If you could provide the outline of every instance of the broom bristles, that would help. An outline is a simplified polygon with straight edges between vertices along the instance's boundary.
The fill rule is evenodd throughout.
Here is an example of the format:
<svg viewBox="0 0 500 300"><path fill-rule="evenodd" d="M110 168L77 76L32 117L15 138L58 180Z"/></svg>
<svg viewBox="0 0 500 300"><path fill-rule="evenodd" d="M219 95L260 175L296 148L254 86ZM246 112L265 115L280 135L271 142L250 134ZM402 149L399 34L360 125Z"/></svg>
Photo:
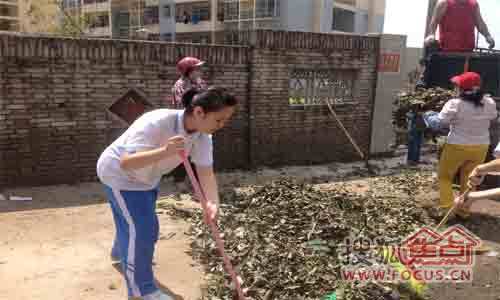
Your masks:
<svg viewBox="0 0 500 300"><path fill-rule="evenodd" d="M388 262L390 266L394 268L399 274L405 273L410 274L410 276L406 283L406 287L412 292L421 297L425 292L427 288L426 282L416 279L412 270L411 270L405 265L401 262L397 256L395 256L391 248L386 246L384 246L382 254L384 258L388 258Z"/></svg>

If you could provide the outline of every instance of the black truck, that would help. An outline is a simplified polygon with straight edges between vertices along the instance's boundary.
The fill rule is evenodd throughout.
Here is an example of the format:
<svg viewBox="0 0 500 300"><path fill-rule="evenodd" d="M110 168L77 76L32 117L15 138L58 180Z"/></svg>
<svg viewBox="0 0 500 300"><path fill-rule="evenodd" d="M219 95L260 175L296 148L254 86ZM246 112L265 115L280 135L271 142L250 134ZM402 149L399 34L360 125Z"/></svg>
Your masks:
<svg viewBox="0 0 500 300"><path fill-rule="evenodd" d="M500 110L500 51L480 48L471 53L452 53L438 52L431 55L427 68L425 81L428 87L439 87L449 89L454 88L449 78L467 71L475 72L481 75L485 92L491 95L497 101L497 110ZM500 140L500 119L498 118L492 121L490 128L491 138L491 145L487 157L487 161L494 159L493 152ZM485 181L483 188L495 188L500 187L500 176L488 176Z"/></svg>

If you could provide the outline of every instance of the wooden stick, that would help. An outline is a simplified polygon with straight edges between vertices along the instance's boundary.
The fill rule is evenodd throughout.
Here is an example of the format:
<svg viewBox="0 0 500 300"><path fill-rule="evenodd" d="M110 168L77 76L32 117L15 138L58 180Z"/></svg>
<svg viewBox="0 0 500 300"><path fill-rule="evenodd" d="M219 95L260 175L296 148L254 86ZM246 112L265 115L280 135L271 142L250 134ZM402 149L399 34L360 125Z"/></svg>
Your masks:
<svg viewBox="0 0 500 300"><path fill-rule="evenodd" d="M457 208L455 204L448 210L448 211L446 215L445 215L441 221L435 228L436 231L443 225L447 222L450 216L455 210ZM469 193L470 192L470 188L467 188L466 190L460 197L465 195Z"/></svg>
<svg viewBox="0 0 500 300"><path fill-rule="evenodd" d="M351 136L338 117L336 113L333 109L330 103L325 98L325 101L330 111L334 118L345 134L351 143L362 159L366 158L365 157L365 156L357 144Z"/></svg>
<svg viewBox="0 0 500 300"><path fill-rule="evenodd" d="M446 215L445 215L441 221L435 228L436 231L444 224L447 222L451 214L455 211L456 207L454 204L448 211Z"/></svg>
<svg viewBox="0 0 500 300"><path fill-rule="evenodd" d="M215 222L205 219L204 221L207 223L214 239L217 247L221 256L225 267L231 278L237 293L238 300L245 300L246 298L241 287L240 278L235 271L233 266L229 257L226 253L224 249L224 242L220 234L217 226ZM202 188L196 177L186 154L184 151L180 151L179 154L182 158L184 166L186 170L194 190L200 201L204 212L207 212L207 203L208 201Z"/></svg>

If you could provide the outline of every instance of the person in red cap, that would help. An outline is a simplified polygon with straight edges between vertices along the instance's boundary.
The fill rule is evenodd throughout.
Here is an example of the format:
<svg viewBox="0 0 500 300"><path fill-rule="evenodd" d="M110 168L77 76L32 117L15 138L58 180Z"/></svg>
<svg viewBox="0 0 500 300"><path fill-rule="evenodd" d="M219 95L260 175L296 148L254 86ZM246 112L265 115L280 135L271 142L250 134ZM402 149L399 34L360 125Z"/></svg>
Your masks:
<svg viewBox="0 0 500 300"><path fill-rule="evenodd" d="M417 84L417 87L427 87L426 80L429 75L425 73L432 54L440 51L445 52L472 52L475 47L475 30L476 28L485 38L491 49L495 47L495 43L481 14L479 5L477 0L439 0L434 11L429 28L429 34L425 40L424 58L420 61L424 69L424 74ZM439 42L436 38L436 33L439 26Z"/></svg>
<svg viewBox="0 0 500 300"><path fill-rule="evenodd" d="M185 57L177 63L177 70L181 76L174 85L173 90L172 88L173 98L172 105L178 109L183 109L182 100L184 93L192 89L202 91L207 89L207 84L201 77L202 73L200 68L206 63L195 57ZM174 182L179 184L178 188L182 190L183 189L182 184L186 179L187 175L183 165L180 165L171 173L174 179ZM191 161L190 161L196 177L198 177L197 174L196 169ZM199 199L196 199L193 194L193 200L197 201Z"/></svg>
<svg viewBox="0 0 500 300"><path fill-rule="evenodd" d="M173 105L177 108L182 108L182 97L185 92L192 88L195 88L199 90L204 90L208 87L206 83L201 77L202 73L200 68L206 63L194 57L186 57L177 62L177 70L181 76L177 81L174 86L172 90L173 96Z"/></svg>
<svg viewBox="0 0 500 300"><path fill-rule="evenodd" d="M491 142L489 131L490 123L498 115L495 101L489 95L485 95L481 88L481 78L479 74L472 72L467 72L450 79L458 93L458 97L448 101L439 114L431 112L424 113L425 122L434 129L450 128L441 156L439 163L440 206L436 217L440 218L453 204L453 192L452 187L453 181L459 170L461 171L460 178L460 191L462 195L467 189L467 180L474 168L484 162ZM456 214L465 218L470 214L467 209L459 209Z"/></svg>

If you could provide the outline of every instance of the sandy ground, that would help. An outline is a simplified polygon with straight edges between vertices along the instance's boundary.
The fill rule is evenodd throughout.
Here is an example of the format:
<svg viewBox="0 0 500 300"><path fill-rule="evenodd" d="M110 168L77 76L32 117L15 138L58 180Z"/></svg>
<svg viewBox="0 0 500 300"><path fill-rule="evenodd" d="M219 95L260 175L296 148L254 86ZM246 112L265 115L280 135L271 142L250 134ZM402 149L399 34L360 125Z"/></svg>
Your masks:
<svg viewBox="0 0 500 300"><path fill-rule="evenodd" d="M75 299L110 300L126 299L126 290L121 276L112 265L109 259L109 251L114 234L111 214L100 185L96 183L87 183L74 186L58 186L4 190L3 195L28 196L33 197L33 201L14 201L0 200L0 287L0 299L27 300L71 300ZM197 299L200 295L200 287L203 283L203 272L186 252L189 248L189 239L184 233L188 227L187 223L160 213L161 238L157 245L155 270L158 281L182 299ZM320 184L331 184L348 178L353 191L362 193L367 189L366 182L355 175L362 171L363 163L348 164L333 164L309 167L290 167L275 169L264 169L252 172L235 172L219 174L219 182L222 188L258 184L283 176L289 176ZM469 299L474 296L478 299L500 299L500 261L498 257L480 257L476 266L474 283L468 284L435 286L432 291L433 299ZM473 207L475 214L466 225L495 249L500 249L500 221L500 204L495 202L484 202ZM383 169L382 176L398 171L393 169L403 162L401 157L372 163ZM171 183L167 181L162 184L162 196L171 195L177 191ZM177 205L188 206L197 205L189 201L176 201ZM437 197L435 193L423 197ZM433 169L432 164L422 167Z"/></svg>

